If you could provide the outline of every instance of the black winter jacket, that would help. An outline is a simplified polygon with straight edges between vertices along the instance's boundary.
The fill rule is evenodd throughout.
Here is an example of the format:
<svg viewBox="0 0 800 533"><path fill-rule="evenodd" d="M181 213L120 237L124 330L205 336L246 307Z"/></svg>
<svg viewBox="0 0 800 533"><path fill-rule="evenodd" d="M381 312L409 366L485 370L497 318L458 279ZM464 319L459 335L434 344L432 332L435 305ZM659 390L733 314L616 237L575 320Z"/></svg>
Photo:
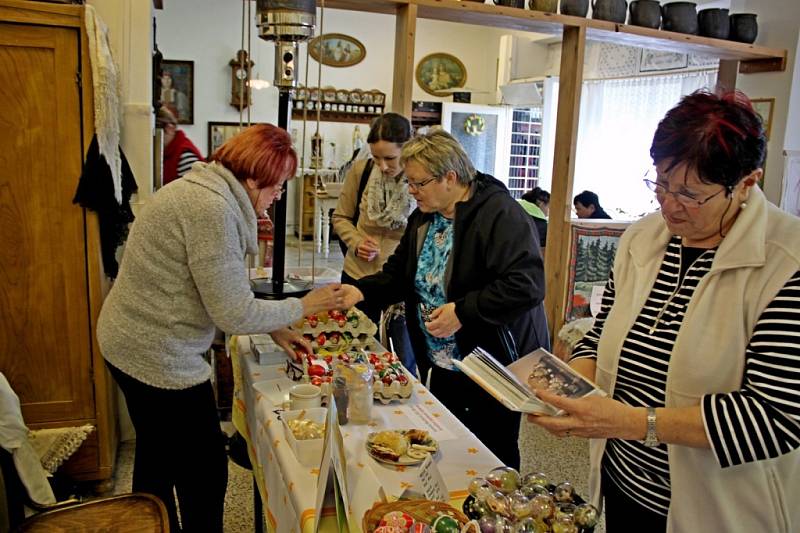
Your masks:
<svg viewBox="0 0 800 533"><path fill-rule="evenodd" d="M455 302L457 315L463 326L455 335L460 355L465 356L478 345L506 364L539 347L550 349L549 333L542 303L545 295L544 270L535 227L531 218L510 195L502 183L489 175L478 173L472 185L471 199L456 205L453 233L453 245L447 270L447 302ZM424 369L431 364L425 339L418 322L419 301L414 286L419 254L433 215L416 209L411 215L407 227L398 247L380 272L360 279L357 284L367 301L380 302L382 306L405 300L409 334L418 361Z"/></svg>

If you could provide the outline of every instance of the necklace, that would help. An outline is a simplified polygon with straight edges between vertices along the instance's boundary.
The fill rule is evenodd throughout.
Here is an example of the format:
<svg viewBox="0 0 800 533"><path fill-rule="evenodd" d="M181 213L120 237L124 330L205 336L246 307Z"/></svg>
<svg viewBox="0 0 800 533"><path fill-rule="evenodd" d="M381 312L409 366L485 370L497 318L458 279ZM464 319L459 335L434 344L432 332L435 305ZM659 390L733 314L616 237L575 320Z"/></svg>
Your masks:
<svg viewBox="0 0 800 533"><path fill-rule="evenodd" d="M667 299L656 316L653 324L648 331L651 336L657 330L663 316L666 311L683 286L683 282L690 271L698 259L699 259L707 252L704 251L692 261L690 265L683 272L682 268L684 252L684 246L681 244L679 248L679 278L676 287Z"/></svg>

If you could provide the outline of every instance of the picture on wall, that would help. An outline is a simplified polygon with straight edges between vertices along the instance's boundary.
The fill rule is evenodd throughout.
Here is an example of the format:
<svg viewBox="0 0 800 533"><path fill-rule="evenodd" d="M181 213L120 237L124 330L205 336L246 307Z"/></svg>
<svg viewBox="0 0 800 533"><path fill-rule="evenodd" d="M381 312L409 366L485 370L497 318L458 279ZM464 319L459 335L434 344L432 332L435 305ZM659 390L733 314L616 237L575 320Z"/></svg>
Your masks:
<svg viewBox="0 0 800 533"><path fill-rule="evenodd" d="M441 97L449 96L449 92L441 92L448 89L464 87L466 82L467 76L466 68L460 60L454 56L444 53L435 53L424 57L417 65L415 73L416 81L423 90L430 94Z"/></svg>
<svg viewBox="0 0 800 533"><path fill-rule="evenodd" d="M590 299L593 287L598 286L605 286L612 268L619 240L626 227L595 227L573 226L572 231L567 298L565 313L565 323L579 318L590 317Z"/></svg>
<svg viewBox="0 0 800 533"><path fill-rule="evenodd" d="M756 113L758 113L762 120L765 133L767 140L770 140L771 127L775 102L775 98L764 98L760 99L752 99L751 102Z"/></svg>
<svg viewBox="0 0 800 533"><path fill-rule="evenodd" d="M160 79L161 87L160 105L167 107L176 117L179 124L194 124L193 111L194 61L162 60L161 65L161 75Z"/></svg>
<svg viewBox="0 0 800 533"><path fill-rule="evenodd" d="M208 157L212 154L223 144L228 140L240 132L240 126L238 122L208 122ZM246 128L248 124L243 124L242 129Z"/></svg>
<svg viewBox="0 0 800 533"><path fill-rule="evenodd" d="M640 72L649 72L666 71L684 69L688 67L688 55L680 53L659 51L656 50L642 49L640 64Z"/></svg>
<svg viewBox="0 0 800 533"><path fill-rule="evenodd" d="M366 57L366 48L358 39L344 34L333 33L318 36L309 42L309 53L313 59L320 62L324 65L336 67L347 67L360 63ZM320 52L320 44L323 37L322 54Z"/></svg>

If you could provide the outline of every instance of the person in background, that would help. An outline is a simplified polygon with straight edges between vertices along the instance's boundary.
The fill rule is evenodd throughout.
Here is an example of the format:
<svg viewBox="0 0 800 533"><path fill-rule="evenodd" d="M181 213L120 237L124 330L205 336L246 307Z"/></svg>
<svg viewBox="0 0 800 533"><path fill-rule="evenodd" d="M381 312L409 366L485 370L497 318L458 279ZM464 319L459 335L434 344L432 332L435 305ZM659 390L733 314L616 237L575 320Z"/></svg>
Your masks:
<svg viewBox="0 0 800 533"><path fill-rule="evenodd" d="M367 137L371 159L356 159L347 173L337 205L332 217L333 227L341 242L347 246L341 279L343 283L350 283L379 271L387 259L396 249L406 227L408 217L416 205L405 183L405 178L400 160L402 147L411 137L411 125L408 119L396 113L385 113L374 120ZM415 367L414 357L407 340L407 335L402 334L395 346L406 367L413 371ZM380 324L381 313L386 307L371 301L365 301L358 304L374 323Z"/></svg>
<svg viewBox="0 0 800 533"><path fill-rule="evenodd" d="M157 127L163 128L164 134L163 177L163 186L185 175L194 163L204 160L199 150L189 139L182 130L178 129L175 115L167 107L161 107L158 112L157 119Z"/></svg>
<svg viewBox="0 0 800 533"><path fill-rule="evenodd" d="M583 219L611 219L612 217L606 213L600 205L599 199L597 194L591 191L585 190L574 197L573 204L578 218Z"/></svg>
<svg viewBox="0 0 800 533"><path fill-rule="evenodd" d="M408 189L417 201L417 208L411 216L399 245L380 271L343 287L346 292L346 304L365 300L384 305L405 300L409 332L420 374L426 378L434 395L507 465L519 467L518 438L520 415L508 409L454 367L452 359L461 359L480 345L504 364L509 364L519 356L540 347L550 348L549 335L542 302L544 298L544 270L533 222L499 180L475 170L463 148L449 133L440 130L412 138L403 148L400 163L404 165Z"/></svg>
<svg viewBox="0 0 800 533"><path fill-rule="evenodd" d="M280 195L284 182L294 176L298 160L287 132L266 124L252 126L222 145L206 163L198 163L180 180L159 190L141 211L131 229L118 276L100 312L96 334L105 362L124 394L137 436L132 490L157 495L167 507L172 531L180 531L173 492L177 495L183 531L221 532L227 477L227 458L210 379L211 369L203 356L211 345L216 328L230 334L269 333L277 344L293 356L293 343L309 352L312 348L301 336L285 327L312 313L335 308L343 309L343 292L338 284L314 290L302 298L268 301L255 299L248 280L245 256L258 252L256 220Z"/></svg>
<svg viewBox="0 0 800 533"><path fill-rule="evenodd" d="M756 184L762 176L766 144L763 123L744 94L697 92L684 97L659 123L650 150L655 167L645 181L662 208L634 224L623 234L594 327L576 347L570 364L610 394L605 398L566 399L541 391L539 397L565 411L565 416L529 419L559 436L570 435L591 438L590 490L595 504L604 496L607 531L635 530L651 532L724 531L800 531L800 340L800 221L769 202Z"/></svg>
<svg viewBox="0 0 800 533"><path fill-rule="evenodd" d="M536 186L534 189L525 193L518 201L525 211L532 217L538 233L540 247L544 249L546 245L547 229L547 219L549 212L550 193Z"/></svg>

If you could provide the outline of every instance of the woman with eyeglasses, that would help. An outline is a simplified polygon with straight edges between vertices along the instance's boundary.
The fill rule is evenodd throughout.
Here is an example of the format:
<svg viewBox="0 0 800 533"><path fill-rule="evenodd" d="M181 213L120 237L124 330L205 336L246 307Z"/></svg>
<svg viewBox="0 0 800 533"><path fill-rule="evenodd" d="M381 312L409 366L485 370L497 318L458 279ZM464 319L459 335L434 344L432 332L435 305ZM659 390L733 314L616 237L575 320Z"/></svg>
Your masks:
<svg viewBox="0 0 800 533"><path fill-rule="evenodd" d="M398 247L379 273L359 279L355 286L343 285L347 303L363 299L385 303L405 300L409 332L421 376L429 381L430 391L507 465L519 467L518 435L520 415L507 409L454 367L452 360L463 358L479 345L506 364L539 347L551 347L543 308L544 288L543 265L532 220L497 179L475 170L463 148L454 137L442 130L411 138L403 148L400 160L404 166L408 189L418 203Z"/></svg>
<svg viewBox="0 0 800 533"><path fill-rule="evenodd" d="M656 170L647 180L662 209L632 225L622 237L595 326L576 347L570 364L608 392L608 398L566 399L542 392L541 398L565 410L566 416L529 418L556 435L590 437L591 461L590 487L595 504L604 496L608 531L618 531L633 523L639 531L798 531L800 527L800 297L800 221L769 203L757 184L762 176L766 143L762 122L744 94L697 92L683 98L658 125L650 150Z"/></svg>

